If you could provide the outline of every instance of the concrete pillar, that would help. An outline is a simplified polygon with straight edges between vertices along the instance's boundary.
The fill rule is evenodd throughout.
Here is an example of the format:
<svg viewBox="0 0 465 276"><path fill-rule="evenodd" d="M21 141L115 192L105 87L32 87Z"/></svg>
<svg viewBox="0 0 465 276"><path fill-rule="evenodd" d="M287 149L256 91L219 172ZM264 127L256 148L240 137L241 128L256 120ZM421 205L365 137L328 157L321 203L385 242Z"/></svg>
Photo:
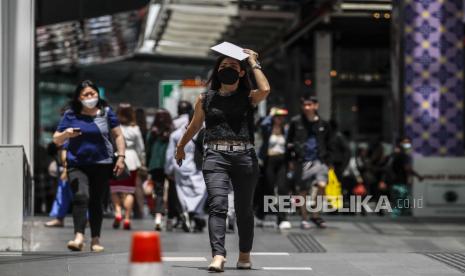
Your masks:
<svg viewBox="0 0 465 276"><path fill-rule="evenodd" d="M0 145L16 145L23 148L32 170L34 135L34 37L35 33L34 8L34 0L0 0L0 25L1 29L0 36ZM23 187L24 177L21 171L13 174L11 170L6 174L1 174L0 185L4 192L0 192L0 216L3 222L12 226L7 228L0 227L4 231L0 231L0 250L22 250L22 227L16 227L22 225L23 219L24 194ZM2 150L5 158L0 160L3 169L13 164L22 164L23 155L18 152L14 160L9 160L14 156ZM12 199L21 204L9 205ZM10 241L13 236L16 241Z"/></svg>
<svg viewBox="0 0 465 276"><path fill-rule="evenodd" d="M0 83L1 90L0 95L1 99L0 112L0 144L10 144L23 145L29 161L32 162L33 158L34 128L34 38L35 34L34 17L34 0L0 0L1 20L0 50L1 54L0 71L1 72Z"/></svg>
<svg viewBox="0 0 465 276"><path fill-rule="evenodd" d="M404 124L404 117L400 110L402 110L404 83L404 76L403 72L404 68L404 49L403 45L404 39L403 40L404 35L403 30L404 23L403 7L402 0L394 0L393 3L394 3L392 13L390 53L391 83L391 95L387 99L388 103L387 104L394 112L387 112L386 116L391 122L392 127L391 142L392 142L404 132L403 128Z"/></svg>
<svg viewBox="0 0 465 276"><path fill-rule="evenodd" d="M23 199L26 198L24 189L28 187L24 185L24 154L23 147L19 146L0 146L0 173L1 177L0 184L0 216L2 219L2 224L0 228L0 251L23 251L23 241L28 241L23 232L23 218L25 207Z"/></svg>
<svg viewBox="0 0 465 276"><path fill-rule="evenodd" d="M397 1L402 13L403 28L402 32L403 48L403 74L402 78L403 89L404 133L413 139L414 152L423 156L464 156L464 115L463 111L464 99L464 52L463 48L464 28L462 6L462 0L433 1L409 0L407 1Z"/></svg>
<svg viewBox="0 0 465 276"><path fill-rule="evenodd" d="M331 103L332 99L331 86L330 72L332 67L332 36L330 32L322 31L315 33L315 85L316 95L319 101L320 105L319 112L323 119L329 120L331 117Z"/></svg>

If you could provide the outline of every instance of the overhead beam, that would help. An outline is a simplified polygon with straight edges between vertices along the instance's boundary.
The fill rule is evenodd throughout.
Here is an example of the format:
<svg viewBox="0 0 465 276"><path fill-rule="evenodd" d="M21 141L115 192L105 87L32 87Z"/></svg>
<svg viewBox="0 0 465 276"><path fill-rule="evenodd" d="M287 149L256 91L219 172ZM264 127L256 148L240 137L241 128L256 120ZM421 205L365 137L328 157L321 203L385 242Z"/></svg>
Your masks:
<svg viewBox="0 0 465 276"><path fill-rule="evenodd" d="M292 20L286 20L280 21L269 19L248 19L244 21L243 21L239 19L233 19L230 26L233 27L239 28L244 26L251 27L257 27L272 28L278 26L288 25L291 24Z"/></svg>
<svg viewBox="0 0 465 276"><path fill-rule="evenodd" d="M363 12L359 11L361 12L336 12L331 14L331 17L334 18L372 18L373 16L373 12Z"/></svg>
<svg viewBox="0 0 465 276"><path fill-rule="evenodd" d="M216 41L203 41L197 40L199 41L185 40L187 39L181 40L160 40L158 44L158 45L163 46L170 46L189 47L197 47L208 48L212 46L212 44Z"/></svg>
<svg viewBox="0 0 465 276"><path fill-rule="evenodd" d="M251 18L266 19L284 19L291 20L295 18L296 14L292 12L271 11L256 11L244 9L240 9L239 13L239 17L243 19Z"/></svg>
<svg viewBox="0 0 465 276"><path fill-rule="evenodd" d="M237 29L232 29L230 33L245 34L259 35L263 34L276 33L280 28L281 30L282 26L276 26L273 28L254 28L256 27Z"/></svg>
<svg viewBox="0 0 465 276"><path fill-rule="evenodd" d="M247 0L246 2L244 1L240 2L240 6L242 7L246 6L249 7L253 6L254 7L272 6L283 7L289 7L293 8L298 7L300 3L296 2L291 2L287 0Z"/></svg>
<svg viewBox="0 0 465 276"><path fill-rule="evenodd" d="M200 25L194 24L190 24L183 22L179 22L172 20L171 19L168 23L167 28L169 28L179 30L199 31L200 32L222 32L226 30L227 29L227 25L221 24L210 24L206 25L204 24Z"/></svg>
<svg viewBox="0 0 465 276"><path fill-rule="evenodd" d="M148 38L152 40L156 41L159 39L159 35L163 30L166 24L166 22L169 18L169 16L167 12L167 4L169 0L160 0L160 2L162 2L158 12L158 14L153 25L151 32Z"/></svg>
<svg viewBox="0 0 465 276"><path fill-rule="evenodd" d="M176 30L172 29L166 29L163 35L170 35L179 36L183 36L187 39L189 37L195 37L211 39L218 39L222 36L221 35L220 33L195 33L187 31Z"/></svg>
<svg viewBox="0 0 465 276"><path fill-rule="evenodd" d="M191 5L173 4L169 4L168 8L173 11L183 12L188 13L194 14L209 15L221 15L234 16L238 15L239 10L237 6L235 5L230 5L223 7L216 7L204 5L200 6L201 5Z"/></svg>
<svg viewBox="0 0 465 276"><path fill-rule="evenodd" d="M212 23L213 24L228 24L231 22L231 18L228 16L222 16L214 15L208 16L188 13L184 12L177 11L172 13L170 17L170 20L174 20L177 22L188 22L193 23L195 22L208 24Z"/></svg>
<svg viewBox="0 0 465 276"><path fill-rule="evenodd" d="M361 3L347 2L344 2L340 3L339 8L343 10L362 11L391 11L393 6L391 5L393 4L381 3Z"/></svg>
<svg viewBox="0 0 465 276"><path fill-rule="evenodd" d="M158 52L163 51L185 51L190 52L190 51L194 52L205 53L209 51L209 46L200 46L184 45L180 45L174 46L172 45L168 46L160 45L156 47L156 51Z"/></svg>
<svg viewBox="0 0 465 276"><path fill-rule="evenodd" d="M133 60L137 62L142 61L150 61L159 64L167 63L168 64L178 64L183 66L183 67L188 65L191 66L199 65L202 66L210 66L214 58L209 56L205 57L198 57L192 56L188 57L174 56L160 55L155 53L151 54L144 53L142 54L137 54L128 61Z"/></svg>
<svg viewBox="0 0 465 276"><path fill-rule="evenodd" d="M168 49L163 48L155 50L157 51L155 52L162 55L179 56L184 56L203 57L207 57L208 55L208 51L188 51L185 49Z"/></svg>
<svg viewBox="0 0 465 276"><path fill-rule="evenodd" d="M194 5L192 4L199 5L218 5L223 6L230 5L232 1L233 2L237 1L235 0L172 0L172 3L175 4L187 4Z"/></svg>
<svg viewBox="0 0 465 276"><path fill-rule="evenodd" d="M213 44L213 43L217 41L217 38L212 38L196 37L192 36L188 38L188 41L192 43L211 43L212 46ZM186 37L182 35L165 34L162 36L162 40L164 40L180 42L186 41Z"/></svg>

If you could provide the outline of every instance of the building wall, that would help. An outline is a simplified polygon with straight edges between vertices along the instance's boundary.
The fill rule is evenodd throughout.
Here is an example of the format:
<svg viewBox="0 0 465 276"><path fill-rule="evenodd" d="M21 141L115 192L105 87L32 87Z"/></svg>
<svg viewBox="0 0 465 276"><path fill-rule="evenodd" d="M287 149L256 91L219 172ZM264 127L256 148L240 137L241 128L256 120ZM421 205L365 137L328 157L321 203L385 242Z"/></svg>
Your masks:
<svg viewBox="0 0 465 276"><path fill-rule="evenodd" d="M464 156L464 145L463 141L464 121L463 107L464 101L464 85L463 81L464 73L464 53L463 49L464 29L462 6L462 0L435 1L412 0L405 1L403 9L404 31L404 117L405 133L412 138L415 152L424 156Z"/></svg>

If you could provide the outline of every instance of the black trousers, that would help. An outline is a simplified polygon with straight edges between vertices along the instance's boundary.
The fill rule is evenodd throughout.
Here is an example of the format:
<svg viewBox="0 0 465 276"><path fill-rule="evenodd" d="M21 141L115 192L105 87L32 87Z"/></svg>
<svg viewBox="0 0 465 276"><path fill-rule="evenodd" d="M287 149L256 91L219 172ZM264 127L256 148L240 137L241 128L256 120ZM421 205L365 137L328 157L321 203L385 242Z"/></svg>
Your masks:
<svg viewBox="0 0 465 276"><path fill-rule="evenodd" d="M73 192L73 212L74 232L84 234L87 221L87 210L89 213L89 220L91 232L91 237L100 237L102 221L103 219L103 199L108 188L108 181L111 176L113 167L112 164L96 164L93 165L69 168L68 175L70 186Z"/></svg>
<svg viewBox="0 0 465 276"><path fill-rule="evenodd" d="M209 219L208 223L209 229L210 244L212 249L212 256L219 255L226 256L225 244L226 222L228 207L228 193L231 182L234 192L234 202L239 239L239 250L242 252L250 252L253 244L254 230L253 200L255 187L258 177L258 163L255 151L253 149L239 152L225 152L206 149L203 164L203 172L208 194Z"/></svg>
<svg viewBox="0 0 465 276"><path fill-rule="evenodd" d="M167 215L168 219L172 219L176 217L179 217L180 214L182 209L179 200L176 188L176 184L174 180L169 180L168 193L168 208Z"/></svg>
<svg viewBox="0 0 465 276"><path fill-rule="evenodd" d="M286 159L284 155L280 155L276 156L269 156L266 165L266 187L263 195L273 196L277 194L287 196L285 195L289 195L289 186L286 180L286 174L287 164ZM286 213L278 213L278 223L286 219ZM265 208L262 204L261 209ZM277 188L277 191L274 190Z"/></svg>
<svg viewBox="0 0 465 276"><path fill-rule="evenodd" d="M150 171L150 172L152 179L155 183L154 189L153 192L155 201L154 212L164 214L165 212L165 207L163 199L164 191L164 187L165 177L164 169L160 168L158 168Z"/></svg>

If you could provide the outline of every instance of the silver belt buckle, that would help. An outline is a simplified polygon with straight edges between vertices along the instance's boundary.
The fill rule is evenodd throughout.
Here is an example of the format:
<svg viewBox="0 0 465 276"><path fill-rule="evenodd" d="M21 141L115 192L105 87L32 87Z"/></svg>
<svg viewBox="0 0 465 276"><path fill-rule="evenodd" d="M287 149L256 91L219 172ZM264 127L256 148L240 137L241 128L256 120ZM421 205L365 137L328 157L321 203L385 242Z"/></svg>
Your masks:
<svg viewBox="0 0 465 276"><path fill-rule="evenodd" d="M244 149L244 145L237 145L236 147L237 151L243 151Z"/></svg>
<svg viewBox="0 0 465 276"><path fill-rule="evenodd" d="M229 147L228 145L224 145L218 144L216 145L217 149L217 150L222 151L228 151L226 152L230 151Z"/></svg>
<svg viewBox="0 0 465 276"><path fill-rule="evenodd" d="M208 148L209 147L215 150L222 151L233 152L237 151L241 151L246 150L250 148L248 145L249 144L237 145L229 145L213 144L209 144Z"/></svg>

